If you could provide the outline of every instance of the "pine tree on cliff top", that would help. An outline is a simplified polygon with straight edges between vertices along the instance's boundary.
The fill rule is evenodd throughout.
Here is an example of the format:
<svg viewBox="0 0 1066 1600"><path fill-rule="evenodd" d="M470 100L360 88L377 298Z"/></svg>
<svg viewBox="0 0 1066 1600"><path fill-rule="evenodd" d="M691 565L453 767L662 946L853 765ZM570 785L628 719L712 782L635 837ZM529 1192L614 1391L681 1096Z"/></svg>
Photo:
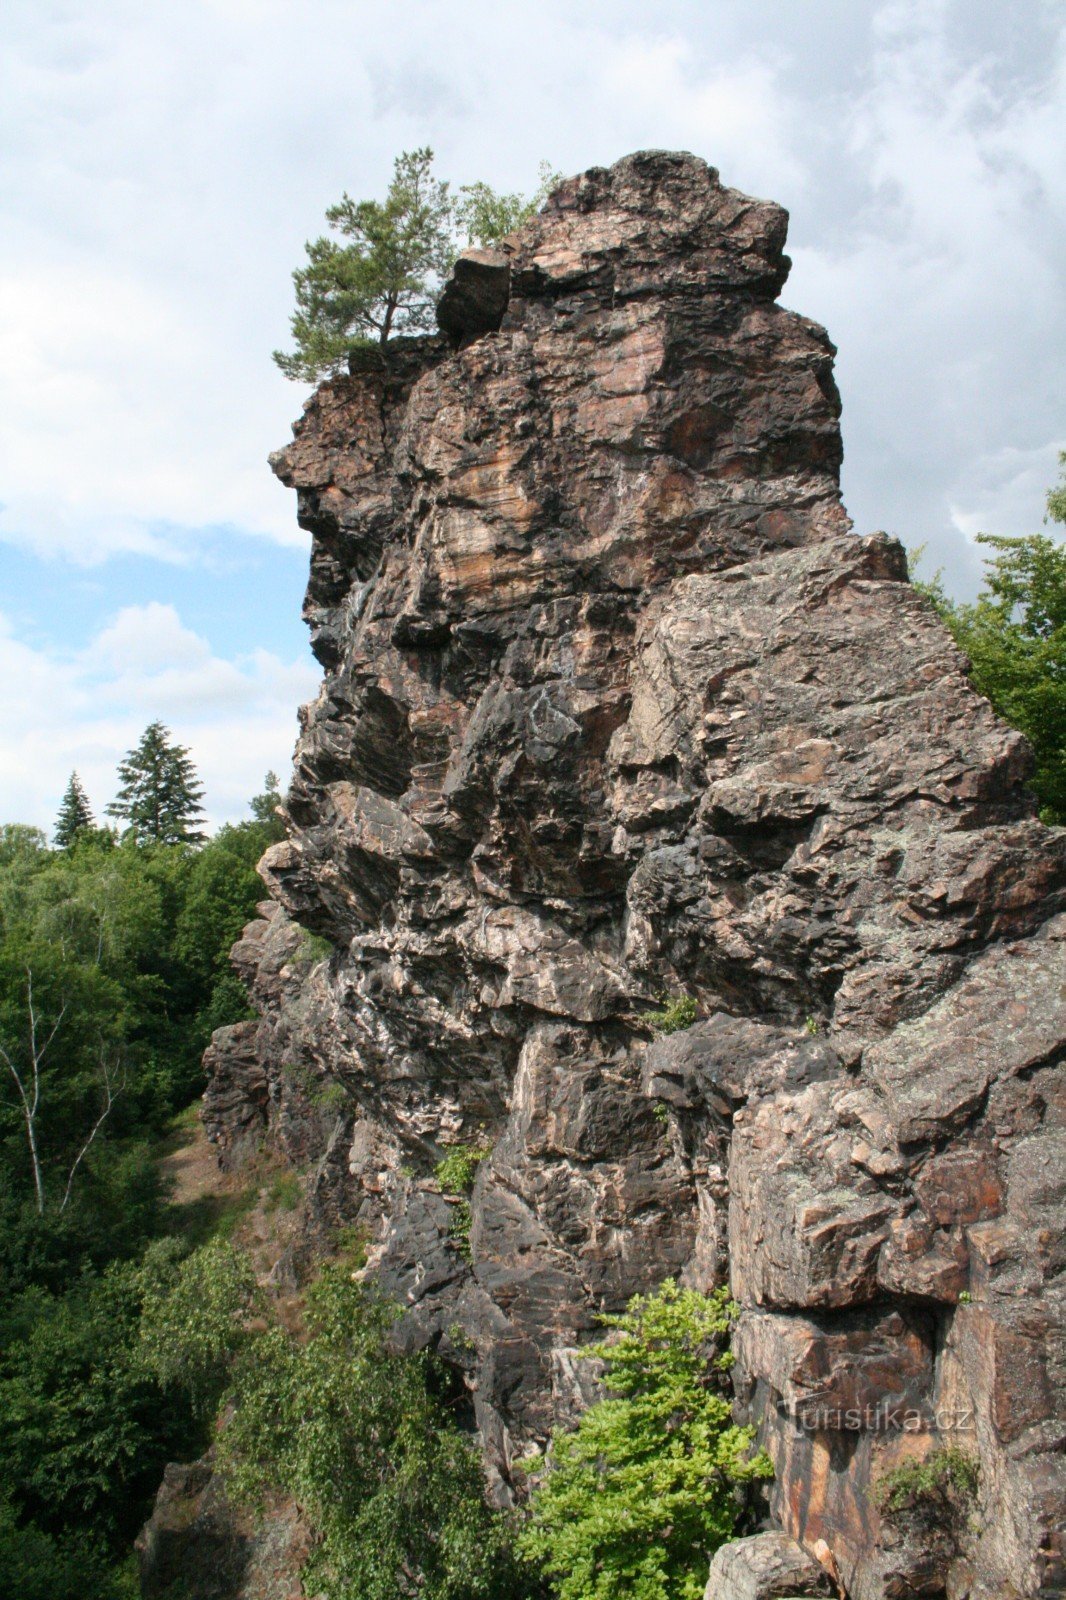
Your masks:
<svg viewBox="0 0 1066 1600"><path fill-rule="evenodd" d="M71 774L57 818L54 831L54 843L59 848L69 848L78 833L95 825L90 805L76 771Z"/></svg>
<svg viewBox="0 0 1066 1600"><path fill-rule="evenodd" d="M454 251L451 233L452 203L447 185L432 177L433 150L422 148L399 155L385 201L353 201L347 193L325 213L329 226L348 243L322 236L306 243L307 265L293 272L297 307L290 324L296 348L292 354L276 351L273 359L288 377L313 382L325 373L339 371L353 347L376 340L383 347L392 333L425 331L433 326L435 283L447 274Z"/></svg>
<svg viewBox="0 0 1066 1600"><path fill-rule="evenodd" d="M156 720L147 727L138 745L119 766L120 789L117 797L107 808L108 815L124 820L140 840L164 844L191 844L201 842L206 835L195 824L204 811L201 802L203 791L187 749L171 741L169 730Z"/></svg>
<svg viewBox="0 0 1066 1600"><path fill-rule="evenodd" d="M561 176L542 161L538 188L532 197L496 191L482 181L461 187L454 198L447 183L433 177L433 151L426 147L403 153L395 160L393 178L384 201L354 201L347 193L325 213L328 224L343 242L324 236L306 243L307 264L293 272L297 306L290 322L295 348L291 353L274 351L274 360L287 377L309 383L342 370L354 348L373 344L383 349L393 335L432 331L437 295L462 243L489 244L515 229L540 206Z"/></svg>

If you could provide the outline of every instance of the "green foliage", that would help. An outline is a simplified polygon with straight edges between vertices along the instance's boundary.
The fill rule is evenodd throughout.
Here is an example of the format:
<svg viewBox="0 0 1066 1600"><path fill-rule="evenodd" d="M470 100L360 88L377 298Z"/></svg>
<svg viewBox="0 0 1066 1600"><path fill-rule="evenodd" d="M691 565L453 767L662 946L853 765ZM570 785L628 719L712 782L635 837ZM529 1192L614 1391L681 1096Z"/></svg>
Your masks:
<svg viewBox="0 0 1066 1600"><path fill-rule="evenodd" d="M689 1028L697 1019L698 1013L697 1001L692 997L685 994L672 998L662 996L662 1010L644 1012L639 1018L640 1022L662 1036Z"/></svg>
<svg viewBox="0 0 1066 1600"><path fill-rule="evenodd" d="M491 1146L485 1144L464 1146L454 1146L435 1168L435 1176L443 1194L455 1197L452 1208L449 1236L461 1256L468 1261L472 1259L470 1240L472 1217L468 1196L472 1192L480 1163L489 1155Z"/></svg>
<svg viewBox="0 0 1066 1600"><path fill-rule="evenodd" d="M468 243L489 246L513 232L540 209L553 189L561 180L562 174L553 170L548 162L540 162L538 187L531 198L517 193L499 193L482 181L461 187L455 210L455 220Z"/></svg>
<svg viewBox="0 0 1066 1600"><path fill-rule="evenodd" d="M437 181L432 174L433 152L427 147L403 153L395 160L394 173L385 201L355 201L347 194L326 212L327 222L346 244L322 236L306 244L307 265L293 272L297 308L290 322L296 351L273 353L276 362L288 378L310 381L342 367L352 347L375 338L383 347L393 333L421 332L433 326L434 285L447 272L452 252L450 232L451 203L447 184Z"/></svg>
<svg viewBox="0 0 1066 1600"><path fill-rule="evenodd" d="M608 1398L588 1409L574 1431L553 1436L549 1469L532 1496L530 1522L518 1541L525 1554L543 1564L561 1600L700 1600L711 1553L734 1534L739 1514L737 1486L772 1474L767 1457L750 1455L754 1430L734 1425L720 1375L729 1367L725 1342L734 1310L724 1289L708 1297L668 1281L653 1295L634 1297L624 1315L603 1319L617 1337L587 1351L603 1360Z"/></svg>
<svg viewBox="0 0 1066 1600"><path fill-rule="evenodd" d="M909 1461L885 1474L876 1487L875 1496L878 1506L886 1516L928 1518L939 1522L959 1518L976 1498L980 1480L980 1469L978 1459L956 1447L946 1447L933 1451L923 1459Z"/></svg>
<svg viewBox="0 0 1066 1600"><path fill-rule="evenodd" d="M295 958L298 963L310 965L331 957L333 953L333 946L330 941L321 936L305 930L301 930L302 936Z"/></svg>
<svg viewBox="0 0 1066 1600"><path fill-rule="evenodd" d="M76 772L72 772L57 819L54 832L54 842L57 848L67 848L72 844L79 833L94 826L94 820L89 802Z"/></svg>
<svg viewBox="0 0 1066 1600"><path fill-rule="evenodd" d="M1063 470L1059 484L1049 490L1046 499L1047 510L1045 519L1066 524L1066 470ZM1060 467L1066 469L1066 452L1061 450L1059 456Z"/></svg>
<svg viewBox="0 0 1066 1600"><path fill-rule="evenodd" d="M1044 535L1009 538L980 535L978 540L994 553L987 558L984 587L974 603L955 602L945 594L940 572L915 585L932 603L971 663L973 683L1003 718L1024 733L1034 748L1036 763L1033 785L1046 823L1066 823L1066 545ZM1066 479L1047 495L1049 519L1066 522ZM913 572L921 558L921 550L912 553L908 562Z"/></svg>
<svg viewBox="0 0 1066 1600"><path fill-rule="evenodd" d="M192 851L187 844L155 844L138 827L120 842L107 830L79 827L63 848L50 849L37 829L0 828L0 1568L17 1593L113 1600L134 1594L119 1566L150 1507L165 1461L198 1455L206 1443L204 1424L245 1326L236 1291L248 1292L247 1267L220 1246L182 1266L178 1247L150 1245L168 1225L205 1240L230 1232L255 1196L224 1196L180 1207L167 1205L160 1186L159 1141L175 1110L202 1088L200 1057L211 1027L246 1014L247 1000L227 967L227 951L263 893L253 866L272 835L266 825L250 820ZM191 1333L177 1332L184 1311Z"/></svg>
<svg viewBox="0 0 1066 1600"><path fill-rule="evenodd" d="M165 1241L149 1250L143 1270L145 1288L138 1335L138 1358L144 1370L164 1389L179 1389L189 1398L195 1412L203 1417L213 1415L226 1384L234 1356L245 1341L249 1321L260 1306L260 1297L249 1258L219 1238L201 1247L171 1271L173 1241Z"/></svg>
<svg viewBox="0 0 1066 1600"><path fill-rule="evenodd" d="M480 1163L491 1153L488 1144L453 1146L435 1168L435 1177L443 1193L451 1195L467 1195L472 1191Z"/></svg>
<svg viewBox="0 0 1066 1600"><path fill-rule="evenodd" d="M169 845L199 843L205 835L196 824L204 809L201 803L203 791L186 748L174 743L167 729L157 720L147 727L138 744L119 766L120 787L117 797L107 808L108 814L125 822L139 840Z"/></svg>
<svg viewBox="0 0 1066 1600"><path fill-rule="evenodd" d="M447 183L434 178L432 150L425 146L396 157L393 178L384 201L355 201L347 194L326 212L327 223L339 239L322 236L306 244L307 264L293 273L297 307L290 324L295 348L289 353L274 351L274 360L287 377L311 383L343 369L354 350L369 346L384 350L391 336L432 331L437 295L457 253L456 226L468 241L488 244L516 228L543 200L558 178L542 163L538 190L530 201L517 194L498 194L482 181L462 188L454 199Z"/></svg>
<svg viewBox="0 0 1066 1600"><path fill-rule="evenodd" d="M85 1538L56 1539L31 1524L21 1524L13 1507L8 1503L0 1503L0 1568L9 1594L21 1600L135 1600L136 1586L112 1567L98 1545Z"/></svg>
<svg viewBox="0 0 1066 1600"><path fill-rule="evenodd" d="M294 1211L303 1197L303 1190L298 1173L287 1171L276 1175L270 1184L266 1200L267 1209L273 1210Z"/></svg>
<svg viewBox="0 0 1066 1600"><path fill-rule="evenodd" d="M238 1365L234 1386L235 1413L220 1437L219 1458L235 1494L253 1502L278 1488L302 1505L318 1538L303 1578L305 1590L335 1600L394 1600L398 1594L416 1593L430 1600L503 1600L519 1591L520 1575L510 1555L506 1521L486 1505L478 1458L433 1390L441 1379L429 1357L394 1355L387 1342L394 1311L352 1280L348 1269L328 1267L308 1295L306 1336L296 1338L275 1327L260 1337Z"/></svg>
<svg viewBox="0 0 1066 1600"><path fill-rule="evenodd" d="M267 843L277 842L285 837L285 826L277 812L283 801L277 776L273 771L268 771L265 777L263 790L250 801L249 806L254 821L262 831Z"/></svg>
<svg viewBox="0 0 1066 1600"><path fill-rule="evenodd" d="M33 1526L64 1550L73 1542L91 1543L113 1561L127 1547L145 1516L165 1462L200 1445L187 1408L171 1403L136 1360L138 1322L147 1280L140 1267L126 1263L84 1277L62 1297L31 1289L6 1306L0 1354L0 1499L5 1495L23 1527ZM173 1270L172 1264L156 1263L153 1271Z"/></svg>

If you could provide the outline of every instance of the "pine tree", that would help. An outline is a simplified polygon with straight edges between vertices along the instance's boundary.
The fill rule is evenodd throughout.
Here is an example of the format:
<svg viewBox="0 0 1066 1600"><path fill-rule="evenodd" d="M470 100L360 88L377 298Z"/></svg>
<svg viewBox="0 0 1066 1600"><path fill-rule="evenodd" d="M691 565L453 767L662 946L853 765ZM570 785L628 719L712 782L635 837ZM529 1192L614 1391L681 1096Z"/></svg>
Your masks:
<svg viewBox="0 0 1066 1600"><path fill-rule="evenodd" d="M139 839L164 844L191 844L201 842L206 835L194 825L205 809L200 802L203 791L187 749L172 742L169 731L158 720L147 727L138 745L119 766L120 789L117 798L107 808L108 815L125 820Z"/></svg>
<svg viewBox="0 0 1066 1600"><path fill-rule="evenodd" d="M253 818L273 843L284 838L285 832L284 824L277 814L277 809L283 800L277 776L273 771L268 771L265 777L263 791L251 799L249 806Z"/></svg>
<svg viewBox="0 0 1066 1600"><path fill-rule="evenodd" d="M71 776L61 804L54 831L54 843L59 848L69 848L78 833L94 827L94 820L90 805L76 771Z"/></svg>

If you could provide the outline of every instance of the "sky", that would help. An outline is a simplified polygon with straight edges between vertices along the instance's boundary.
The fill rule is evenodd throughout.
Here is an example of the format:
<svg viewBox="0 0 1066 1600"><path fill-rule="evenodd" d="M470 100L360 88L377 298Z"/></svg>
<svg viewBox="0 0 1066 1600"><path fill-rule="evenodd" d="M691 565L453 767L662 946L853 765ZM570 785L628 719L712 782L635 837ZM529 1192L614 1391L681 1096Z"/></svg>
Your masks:
<svg viewBox="0 0 1066 1600"><path fill-rule="evenodd" d="M497 0L93 0L6 0L0 15L0 715L0 819L50 827L71 769L77 768L98 813L114 795L116 763L156 717L190 750L203 779L211 823L239 819L269 767L287 777L299 706L319 682L299 616L308 555L293 499L266 467L307 397L269 359L287 337L292 270L335 199L383 195L398 151L432 144L440 177L530 192L541 160L569 174L646 147L690 149L719 168L724 182L788 207L793 270L781 301L826 325L839 350L846 502L858 532L884 528L943 568L948 591L970 598L981 580L977 534L1038 532L1066 434L1063 382L1066 307L1066 11L1058 0L886 0L540 0L536 8Z"/></svg>

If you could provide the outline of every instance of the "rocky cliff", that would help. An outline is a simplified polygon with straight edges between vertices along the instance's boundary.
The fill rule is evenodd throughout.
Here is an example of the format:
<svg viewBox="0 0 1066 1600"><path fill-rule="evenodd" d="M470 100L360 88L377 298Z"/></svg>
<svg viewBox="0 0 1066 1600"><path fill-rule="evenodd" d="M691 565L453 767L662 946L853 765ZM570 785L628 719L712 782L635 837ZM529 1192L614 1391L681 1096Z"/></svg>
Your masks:
<svg viewBox="0 0 1066 1600"><path fill-rule="evenodd" d="M325 677L303 717L283 841L261 866L273 903L237 949L263 1018L216 1037L208 1124L230 1160L264 1133L299 1162L315 1158L307 1234L358 1220L371 1238L370 1270L407 1309L399 1337L436 1348L464 1372L496 1495L508 1495L513 1460L583 1404L591 1382L579 1355L598 1315L672 1274L705 1289L728 1278L739 1305L737 1407L757 1419L777 1469L769 1509L779 1532L732 1549L709 1594L785 1593L754 1576L785 1547L791 1593L837 1583L855 1600L907 1595L1046 1596L1063 1592L1062 1258L1066 837L1039 824L1025 784L1030 752L968 685L965 663L907 577L897 542L853 533L839 499L840 409L826 332L775 303L788 271L785 212L728 189L695 157L647 152L571 180L502 248L463 256L442 301L440 337L395 342L387 367L370 355L318 389L274 465L314 539L305 612ZM980 1458L981 1488L969 1516L883 1518L872 1491L885 1472L951 1443ZM432 1178L455 1143L486 1149L466 1213ZM697 1002L693 1026L658 1038L642 1015L681 995ZM298 925L330 941L329 959L301 963Z"/></svg>

